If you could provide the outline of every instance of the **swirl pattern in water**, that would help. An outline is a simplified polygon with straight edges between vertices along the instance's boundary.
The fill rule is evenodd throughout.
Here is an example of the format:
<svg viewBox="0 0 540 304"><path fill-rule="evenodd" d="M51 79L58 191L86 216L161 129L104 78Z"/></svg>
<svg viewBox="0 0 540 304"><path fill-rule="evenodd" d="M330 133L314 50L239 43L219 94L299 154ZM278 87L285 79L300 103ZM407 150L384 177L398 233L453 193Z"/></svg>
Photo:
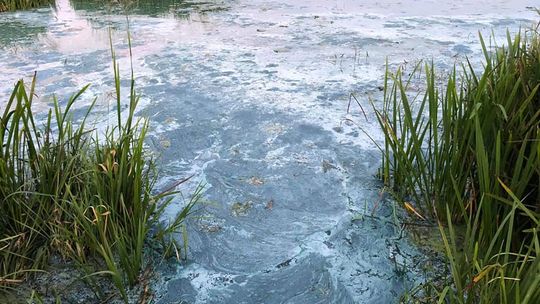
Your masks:
<svg viewBox="0 0 540 304"><path fill-rule="evenodd" d="M476 32L505 36L507 28L514 32L521 26L529 26L537 16L527 7L535 5L535 0L455 1L382 1L323 0L141 1L129 8L135 73L141 97L140 114L151 118L150 147L160 153L161 186L195 173L195 177L182 189L187 196L199 182L206 184L204 211L190 221L188 262L173 269L164 269L155 285L158 303L299 303L395 303L401 294L429 277L429 261L394 223L391 202L381 201L376 175L381 156L371 139L382 140L369 101L379 106L386 59L391 69L399 65L409 68L421 59L432 59L439 69L446 69L468 56L476 65L481 57ZM109 49L109 26L125 80L129 78L129 58L124 11L92 1L57 0L57 7L1 14L0 23L0 83L10 83L38 72L36 109L48 109L52 93L68 96L83 85L92 84L77 107L82 110L97 96L96 111L93 118L99 128L112 115L109 111L113 86ZM364 107L366 118L354 100L348 113L351 92ZM7 86L0 91L0 108L10 92ZM179 199L174 206L178 208L185 202Z"/></svg>

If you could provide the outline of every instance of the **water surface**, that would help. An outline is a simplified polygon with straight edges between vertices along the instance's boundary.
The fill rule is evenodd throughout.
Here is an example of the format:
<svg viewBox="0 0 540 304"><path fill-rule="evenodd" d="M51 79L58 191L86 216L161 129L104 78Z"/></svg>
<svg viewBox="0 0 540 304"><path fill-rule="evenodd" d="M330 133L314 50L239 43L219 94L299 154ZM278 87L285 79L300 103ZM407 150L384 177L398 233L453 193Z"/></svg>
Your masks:
<svg viewBox="0 0 540 304"><path fill-rule="evenodd" d="M306 0L284 1L241 0L231 1L143 1L131 8L129 21L133 44L133 62L141 99L139 115L151 118L152 128L148 145L160 154L161 187L195 173L195 177L181 189L187 195L201 182L206 184L205 205L200 217L190 222L189 262L161 273L155 287L158 303L281 303L394 303L404 291L427 279L430 258L420 253L394 223L391 205L380 201L379 184L375 177L381 155L369 138L381 139L369 100L380 106L386 59L393 69L399 65L409 67L426 58L443 71L469 56L476 65L482 57L477 39L479 31L488 37L493 32L502 44L507 28L512 32L531 25L538 17L530 8L536 1L518 0L481 1L465 0L443 3L433 0L403 1L310 1ZM62 100L87 83L93 84L75 107L82 109L97 96L95 121L100 128L108 119L115 120L111 110L113 86L108 38L111 34L125 80L128 76L127 22L122 10L86 1L57 0L57 7L0 14L0 83L9 84L38 72L36 109L50 107L52 93ZM352 92L366 111L367 120L354 101L350 113L346 112ZM5 85L0 91L0 107L11 91ZM173 214L186 202L179 197L168 213Z"/></svg>

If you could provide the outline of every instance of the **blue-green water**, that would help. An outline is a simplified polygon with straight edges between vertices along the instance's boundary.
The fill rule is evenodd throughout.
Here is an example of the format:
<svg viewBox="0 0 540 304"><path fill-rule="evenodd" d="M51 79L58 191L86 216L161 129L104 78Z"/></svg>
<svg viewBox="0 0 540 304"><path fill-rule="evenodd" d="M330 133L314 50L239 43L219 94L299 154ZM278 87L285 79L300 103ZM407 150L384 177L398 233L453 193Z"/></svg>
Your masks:
<svg viewBox="0 0 540 304"><path fill-rule="evenodd" d="M152 129L148 145L160 155L161 187L195 173L195 177L180 189L187 195L201 182L206 184L206 203L199 217L190 221L189 261L159 275L154 286L158 303L290 303L394 303L400 294L424 280L430 259L419 252L393 223L392 204L380 200L375 175L380 159L379 152L366 134L381 141L369 100L380 106L386 59L392 68L402 65L408 70L421 59L430 59L443 71L469 56L475 65L482 60L477 35L479 30L487 37L493 32L502 44L506 32L531 25L539 16L529 8L536 1L455 1L448 3L426 0L336 1L170 1L142 2L131 8L129 20L133 44L133 61L141 103L139 115L150 117ZM90 82L92 86L76 108L82 109L97 96L95 119L97 129L105 127L110 115L113 88L109 41L110 32L125 79L129 76L126 18L121 10L86 1L57 0L57 7L0 14L0 83L0 100L6 100L12 82L38 72L36 109L47 110L53 93L63 99ZM366 112L367 120L354 102L348 114L349 93L354 93ZM169 212L173 214L185 201L179 197Z"/></svg>

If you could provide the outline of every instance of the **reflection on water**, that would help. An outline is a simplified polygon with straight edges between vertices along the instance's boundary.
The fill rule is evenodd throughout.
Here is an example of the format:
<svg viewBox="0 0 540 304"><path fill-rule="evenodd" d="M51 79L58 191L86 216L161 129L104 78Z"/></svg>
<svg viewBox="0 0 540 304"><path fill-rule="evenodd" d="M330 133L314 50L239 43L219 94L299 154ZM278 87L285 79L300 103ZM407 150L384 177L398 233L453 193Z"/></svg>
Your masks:
<svg viewBox="0 0 540 304"><path fill-rule="evenodd" d="M47 24L42 20L38 20L37 15L29 14L26 19L18 18L16 14L11 12L0 13L0 48L5 47L9 47L15 44L24 44L32 42L38 34L43 33L47 30ZM43 17L43 14L38 15ZM36 19L32 18L36 16Z"/></svg>
<svg viewBox="0 0 540 304"><path fill-rule="evenodd" d="M51 26L46 33L39 35L39 40L53 49L65 54L76 52L90 52L98 50L105 50L109 48L109 32L110 20L97 19L86 16L84 12L100 11L116 15L127 12L131 15L157 16L169 18L173 17L185 20L202 21L207 13L221 11L228 7L221 1L210 1L200 2L196 1L166 0L152 1L148 0L130 1L123 4L99 1L67 0L57 0L54 12L55 26ZM120 34L125 35L125 29Z"/></svg>
<svg viewBox="0 0 540 304"><path fill-rule="evenodd" d="M3 22L0 28L0 46L7 46L13 43L18 42L20 43L25 38L30 41L38 34L46 31L46 27L42 26L30 26L23 23L17 20L10 21L6 20L8 22Z"/></svg>
<svg viewBox="0 0 540 304"><path fill-rule="evenodd" d="M173 20L178 19L205 23L207 13L227 9L226 5L221 1L210 1L200 2L192 1L170 0L151 1L147 0L130 2L125 4L114 3L110 5L101 1L57 0L54 12L55 23L44 33L44 29L37 35L40 42L57 51L64 54L85 53L109 49L109 28L114 28L111 23L114 18L101 18L97 20L90 15L90 11L98 11L113 16L127 12L135 19L138 13L147 16L158 16L170 19L173 27L179 26ZM111 30L112 36L125 35L125 29L117 32ZM17 24L12 26L16 28Z"/></svg>
<svg viewBox="0 0 540 304"><path fill-rule="evenodd" d="M195 1L193 0L138 0L113 2L113 3L96 0L71 0L73 7L77 10L98 11L103 10L116 13L123 13L126 11L130 14L145 15L155 17L175 17L185 19L189 19L191 14L205 14L213 12L217 12L227 10L230 6L226 1L220 0Z"/></svg>
<svg viewBox="0 0 540 304"><path fill-rule="evenodd" d="M119 15L123 14L170 18L199 22L205 22L207 14L228 10L232 1L216 0L199 1L193 0L127 0L115 1L91 0L56 0L51 10L45 8L23 13L27 16L23 19L18 17L21 12L13 12L1 13L0 40L0 47L8 47L17 44L31 43L37 37L47 45L62 52L82 51L86 52L108 48L109 38L108 30L98 29L109 25L103 18L95 19L90 13L98 12L110 15ZM44 18L43 10L53 14L49 18ZM50 25L51 20L54 24Z"/></svg>
<svg viewBox="0 0 540 304"><path fill-rule="evenodd" d="M106 50L109 46L109 35L108 30L101 28L96 28L92 26L91 22L77 13L69 0L57 0L54 12L55 26L50 27L46 34L39 35L40 41L51 48L62 53L85 52L90 52L98 50Z"/></svg>
<svg viewBox="0 0 540 304"><path fill-rule="evenodd" d="M140 114L151 118L148 146L159 151L164 187L193 174L197 177L185 185L185 195L201 181L207 184L206 200L213 202L190 227L190 264L156 282L156 290L163 304L174 303L181 299L189 303L392 303L404 291L424 279L424 269L412 265L424 265L425 257L408 243L391 221L393 211L388 204L379 204L378 184L373 178L379 163L379 153L366 135L347 120L357 120L372 138L383 139L372 110L367 112L368 120L359 111L348 113L349 92L354 92L361 103L380 105L386 62L392 67L412 68L417 59L432 58L439 69L450 69L458 58L469 58L474 66L483 55L475 37L479 30L489 37L491 29L502 36L496 41L504 41L506 27L512 32L538 18L526 9L539 0L459 0L445 3L433 0L302 0L160 1L145 1L130 3L130 29L133 39L133 63L140 100ZM114 101L108 30L112 27L113 41L123 80L129 79L129 52L126 41L126 20L122 6L105 4L113 1L56 0L56 10L42 9L0 15L0 41L16 41L17 51L0 51L0 83L8 84L38 71L37 92L43 109L47 109L53 93L62 101L86 84L92 84L73 108L80 111L98 95L94 111L99 123L117 119L108 109ZM0 108L12 89L0 87ZM129 94L129 81L122 81L122 94ZM183 202L179 199L170 207L172 215ZM395 268L405 264L407 273ZM237 213L238 206L250 207ZM20 39L34 43L21 44Z"/></svg>

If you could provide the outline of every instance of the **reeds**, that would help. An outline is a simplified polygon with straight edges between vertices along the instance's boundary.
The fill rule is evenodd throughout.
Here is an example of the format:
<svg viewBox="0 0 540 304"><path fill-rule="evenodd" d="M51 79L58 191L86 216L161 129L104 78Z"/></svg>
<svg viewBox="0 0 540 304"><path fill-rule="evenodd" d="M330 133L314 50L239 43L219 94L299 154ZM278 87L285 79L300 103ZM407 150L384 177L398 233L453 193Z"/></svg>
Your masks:
<svg viewBox="0 0 540 304"><path fill-rule="evenodd" d="M154 163L143 146L148 127L148 120L135 118L135 111L139 98L135 92L135 82L132 74L127 117L121 116L120 78L113 52L114 77L116 86L116 101L117 123L106 130L103 138L98 138L97 132L86 127L86 120L91 110L91 105L82 121L75 123L70 110L87 88L85 87L71 97L63 108L55 98L53 108L49 111L43 128L39 126L32 111L35 85L35 75L28 89L22 79L16 84L0 119L0 215L0 285L5 292L14 289L34 272L45 269L51 256L56 255L74 263L89 276L101 275L111 279L123 299L127 301L126 287L137 283L144 265L145 242L152 236L164 245L164 250L174 250L178 256L182 249L172 240L171 235L179 230L185 219L192 211L200 195L200 190L169 225L160 223L160 217L176 192L170 190L156 194L154 189L156 178Z"/></svg>
<svg viewBox="0 0 540 304"><path fill-rule="evenodd" d="M386 72L384 108L376 111L377 117L385 136L381 176L386 185L404 206L418 215L438 221L452 274L452 285L440 290L440 301L455 303L538 303L540 299L540 264L537 258L540 253L540 105L540 35L535 31L528 31L512 37L508 33L506 45L489 52L481 36L480 40L486 61L482 72L478 73L469 62L450 73L444 86L437 85L439 80L432 64L418 65L409 78L404 79L400 69L394 74ZM421 72L425 72L426 91L412 98L409 86ZM458 241L455 225L465 226L464 243Z"/></svg>
<svg viewBox="0 0 540 304"><path fill-rule="evenodd" d="M35 8L44 6L50 4L54 2L54 0L0 0L0 12L16 10L21 10Z"/></svg>

